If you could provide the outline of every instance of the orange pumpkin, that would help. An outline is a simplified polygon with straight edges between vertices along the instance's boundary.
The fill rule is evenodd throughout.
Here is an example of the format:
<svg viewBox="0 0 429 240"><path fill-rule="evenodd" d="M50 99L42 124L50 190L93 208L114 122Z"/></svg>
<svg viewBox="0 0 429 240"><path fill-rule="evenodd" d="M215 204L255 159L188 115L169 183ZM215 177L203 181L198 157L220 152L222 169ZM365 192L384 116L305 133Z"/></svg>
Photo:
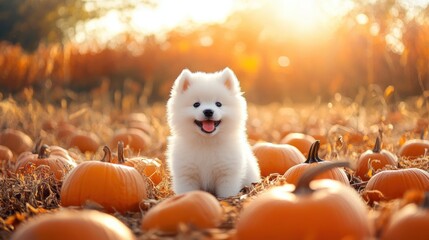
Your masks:
<svg viewBox="0 0 429 240"><path fill-rule="evenodd" d="M367 218L368 211L366 206L356 191L350 187L333 180L328 179L311 181L315 177L330 168L344 166L346 164L337 162L320 165L315 168L308 169L302 176L296 186L289 184L278 187L274 187L261 194L254 200L244 207L240 215L236 228L236 236L239 240L244 239L248 240L255 239L371 239L372 235L372 231L368 217Z"/></svg>
<svg viewBox="0 0 429 240"><path fill-rule="evenodd" d="M95 134L91 132L84 132L80 131L70 136L68 144L69 147L77 147L80 151L84 153L87 152L91 152L93 153L97 151L100 145L100 141L99 137Z"/></svg>
<svg viewBox="0 0 429 240"><path fill-rule="evenodd" d="M74 135L74 133L78 131L76 127L73 125L69 123L62 121L59 123L58 124L56 130L56 135L57 139L58 139L64 142L64 143L68 143L70 139L70 137Z"/></svg>
<svg viewBox="0 0 429 240"><path fill-rule="evenodd" d="M0 162L6 162L10 161L13 157L13 154L11 150L7 147L6 146L0 145Z"/></svg>
<svg viewBox="0 0 429 240"><path fill-rule="evenodd" d="M25 175L34 173L34 169L40 166L48 166L50 172L54 175L57 180L62 180L67 173L73 169L76 165L75 160L68 154L67 150L60 147L56 146L49 147L48 145L42 145L38 151L38 153L26 152L19 155L16 162L14 172L19 174L23 174Z"/></svg>
<svg viewBox="0 0 429 240"><path fill-rule="evenodd" d="M128 129L121 129L116 131L110 142L110 147L112 148L116 148L117 143L120 141L124 142L124 145L127 146L136 152L140 152L147 149L150 145L151 144L151 140L149 136L143 131L138 129L130 128Z"/></svg>
<svg viewBox="0 0 429 240"><path fill-rule="evenodd" d="M28 135L21 131L9 128L4 130L0 133L0 145L6 146L7 147L13 152L17 155L18 155L26 151L30 151L33 146L33 141Z"/></svg>
<svg viewBox="0 0 429 240"><path fill-rule="evenodd" d="M315 138L309 135L301 133L288 133L281 141L282 144L289 144L299 148L297 149L307 157L307 155L313 142L317 141L316 140Z"/></svg>
<svg viewBox="0 0 429 240"><path fill-rule="evenodd" d="M425 153L429 153L429 140L419 139L411 139L413 140L409 140L402 145L398 151L398 156L405 158L411 159L415 159L419 157L424 155Z"/></svg>
<svg viewBox="0 0 429 240"><path fill-rule="evenodd" d="M265 177L273 173L278 173L282 174L290 168L295 165L303 162L305 159L304 155L295 147L291 145L285 144L276 144L265 142L260 142L255 144L252 148L254 154L258 161L262 177Z"/></svg>
<svg viewBox="0 0 429 240"><path fill-rule="evenodd" d="M146 231L155 229L166 232L171 232L173 233L178 231L180 224L189 224L200 229L211 228L215 228L221 223L222 215L222 209L216 198L212 195L203 191L193 191L171 197L164 200L154 207L149 210L143 217L141 225L142 229Z"/></svg>
<svg viewBox="0 0 429 240"><path fill-rule="evenodd" d="M79 211L73 210L61 210L54 213L47 213L33 218L19 226L10 239L15 240L25 240L29 239L36 240L52 240L56 239L69 240L73 240L77 239L82 240L92 240L96 239L115 240L131 240L136 238L130 229L118 219L111 215L94 210L83 210Z"/></svg>
<svg viewBox="0 0 429 240"><path fill-rule="evenodd" d="M321 143L317 140L312 145L309 151L308 157L306 161L300 164L294 166L287 170L284 175L285 180L289 183L293 184L297 184L298 180L305 171L310 168L313 168L321 164L329 163L329 161L325 161L319 158L318 151ZM315 177L315 179L330 179L338 181L347 185L350 185L349 180L344 170L340 168L333 168Z"/></svg>
<svg viewBox="0 0 429 240"><path fill-rule="evenodd" d="M415 168L406 168L408 169L388 170L382 171L375 174L368 182L365 188L365 190L370 192L376 190L383 194L384 199L389 200L398 198L402 198L404 193L409 190L416 190L429 191L429 173L421 169Z"/></svg>
<svg viewBox="0 0 429 240"><path fill-rule="evenodd" d="M405 239L422 240L429 239L429 233L428 229L429 223L429 193L427 192L423 203L419 206L413 203L407 205L398 211L394 213L387 225L381 236L381 240L396 240Z"/></svg>
<svg viewBox="0 0 429 240"><path fill-rule="evenodd" d="M132 211L138 211L140 201L147 198L146 185L144 178L137 170L131 167L118 164L110 163L111 156L109 147L104 147L105 154L102 161L86 161L81 163L68 174L64 180L61 190L61 202L62 206L80 206L85 205L89 200L97 203L104 207L106 211L112 212L115 211L121 212Z"/></svg>
<svg viewBox="0 0 429 240"><path fill-rule="evenodd" d="M133 167L137 170L143 175L149 178L154 184L154 185L158 185L162 180L163 173L162 170L162 165L160 160L156 158L135 157L129 158L125 158L124 153L124 144L120 141L118 144L118 156L116 161L121 164L128 166Z"/></svg>
<svg viewBox="0 0 429 240"><path fill-rule="evenodd" d="M394 154L387 150L381 149L381 142L379 137L377 137L375 145L373 150L368 150L361 154L356 164L355 176L359 177L361 180L365 181L369 180L373 173L378 170L388 165L397 166L397 158Z"/></svg>

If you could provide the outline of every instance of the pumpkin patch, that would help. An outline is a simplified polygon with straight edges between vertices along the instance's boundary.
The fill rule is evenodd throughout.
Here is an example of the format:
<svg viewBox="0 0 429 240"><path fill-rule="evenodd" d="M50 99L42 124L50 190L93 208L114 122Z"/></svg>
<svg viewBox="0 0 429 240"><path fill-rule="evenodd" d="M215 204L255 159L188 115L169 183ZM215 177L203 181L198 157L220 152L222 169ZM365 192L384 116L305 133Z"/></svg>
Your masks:
<svg viewBox="0 0 429 240"><path fill-rule="evenodd" d="M204 239L368 239L380 240L400 238L411 239L427 238L425 230L427 225L426 218L427 206L417 201L410 201L409 190L420 192L429 191L429 160L424 144L415 157L402 155L408 143L427 141L427 132L416 132L408 122L411 112L399 112L400 118L362 113L357 121L356 115L346 115L355 105L338 107L338 102L320 105L320 109L285 108L281 105L259 106L250 104L248 116L252 151L258 161L262 176L262 181L244 186L234 197L218 198L206 192L196 191L181 195L174 194L166 157L168 131L164 104L145 107L142 114L132 110L127 110L128 98L123 98L124 102L108 110L98 107L96 98L89 109L87 102L80 104L69 100L59 101L60 106L39 104L47 109L33 112L38 103L32 103L34 108L15 106L21 112L2 124L1 134L10 135L10 129L18 130L28 137L13 137L0 145L0 239L47 239L53 234L57 237L79 239ZM286 133L304 133L317 137L310 145L308 152L304 154L295 145L281 143ZM6 103L0 100L0 112ZM26 150L17 154L19 146ZM341 165L345 160L349 165Z"/></svg>

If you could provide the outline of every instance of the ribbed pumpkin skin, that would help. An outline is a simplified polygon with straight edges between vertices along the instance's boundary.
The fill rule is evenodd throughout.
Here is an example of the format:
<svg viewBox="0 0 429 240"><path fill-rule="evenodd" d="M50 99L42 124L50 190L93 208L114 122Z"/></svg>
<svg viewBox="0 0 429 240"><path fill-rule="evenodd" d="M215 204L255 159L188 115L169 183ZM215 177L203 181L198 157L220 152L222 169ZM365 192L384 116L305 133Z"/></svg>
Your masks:
<svg viewBox="0 0 429 240"><path fill-rule="evenodd" d="M295 185L299 179L305 171L311 168L316 167L320 164L330 163L328 162L330 161L323 161L325 162L308 163L310 164L304 163L302 163L294 166L289 169L284 175L285 181L289 183ZM318 175L314 178L315 180L324 179L330 179L338 181L346 185L350 185L349 180L346 174L342 169L338 168L335 168Z"/></svg>
<svg viewBox="0 0 429 240"><path fill-rule="evenodd" d="M373 150L368 150L361 154L356 164L355 176L359 177L361 180L366 181L370 179L368 172L371 166L373 171L375 171L383 168L387 165L396 166L397 164L397 158L394 154L389 151L380 149L380 141L381 140L377 139L376 145Z"/></svg>
<svg viewBox="0 0 429 240"><path fill-rule="evenodd" d="M107 211L111 212L116 211L120 212L133 211L138 211L140 201L147 198L146 188L146 184L143 178L137 170L131 167L107 162L93 161L87 161L80 164L68 174L63 183L61 191L61 206L79 206L84 205L87 200L93 201L103 206Z"/></svg>
<svg viewBox="0 0 429 240"><path fill-rule="evenodd" d="M34 154L31 152L24 152L18 156L15 166L15 173L23 174L25 175L33 173L34 168L39 166L44 165L49 167L50 172L52 172L57 180L62 180L67 173L73 169L76 165L75 161L69 156L67 151L61 147L55 146L50 147L46 146L42 146L38 154ZM45 153L41 151L45 151L45 150L49 152Z"/></svg>
<svg viewBox="0 0 429 240"><path fill-rule="evenodd" d="M404 193L409 190L418 190L429 191L429 173L423 170L416 168L407 168L409 169L387 170L383 171L376 174L369 180L364 190L376 190L380 191L387 200L402 198Z"/></svg>
<svg viewBox="0 0 429 240"><path fill-rule="evenodd" d="M421 240L425 240L429 239L429 233L428 229L429 223L429 209L419 207L414 204L409 204L401 209L393 215L382 234L381 240L401 240L406 239Z"/></svg>
<svg viewBox="0 0 429 240"><path fill-rule="evenodd" d="M311 146L306 161L292 167L285 172L284 177L287 182L295 185L301 177L303 173L309 169L317 166L323 164L330 164L330 161L325 161L318 156L318 152L320 145L320 141L316 140ZM328 170L321 173L314 177L314 179L330 179L335 180L347 185L350 185L349 180L344 170L340 168L333 168Z"/></svg>
<svg viewBox="0 0 429 240"><path fill-rule="evenodd" d="M297 164L304 162L305 158L303 154L295 147L291 145L285 144L276 144L265 142L261 142L255 144L252 148L254 154L258 160L259 165L261 173L263 177L270 175L271 173L275 173L284 174L288 169Z"/></svg>
<svg viewBox="0 0 429 240"><path fill-rule="evenodd" d="M426 148L429 154L429 140L417 139L411 139L413 140L409 140L402 145L398 151L398 156L403 157L405 157L410 159L414 159L420 156L424 155L425 151Z"/></svg>
<svg viewBox="0 0 429 240"><path fill-rule="evenodd" d="M246 206L240 215L237 225L237 239L241 240L274 239L353 239L357 240L366 239L371 239L372 232L369 221L367 217L367 210L365 205L360 199L358 194L351 188L335 181L334 180L313 180L310 185L315 192L305 195L299 195L292 193L295 187L290 184L279 187L275 187L262 194Z"/></svg>
<svg viewBox="0 0 429 240"><path fill-rule="evenodd" d="M135 237L129 228L116 218L108 214L93 210L83 210L79 211L63 210L52 214L45 214L40 216L36 216L27 223L23 223L12 236L11 240L26 240L30 239L35 240L54 240L58 239L65 240L93 240L97 239L110 240L133 240Z"/></svg>
<svg viewBox="0 0 429 240"><path fill-rule="evenodd" d="M221 223L222 217L222 209L216 198L212 195L203 191L193 191L174 196L164 200L160 203L148 211L144 216L142 222L142 229L145 230L155 229L167 232L174 232L178 231L179 225L180 223L191 224L200 229L217 227Z"/></svg>

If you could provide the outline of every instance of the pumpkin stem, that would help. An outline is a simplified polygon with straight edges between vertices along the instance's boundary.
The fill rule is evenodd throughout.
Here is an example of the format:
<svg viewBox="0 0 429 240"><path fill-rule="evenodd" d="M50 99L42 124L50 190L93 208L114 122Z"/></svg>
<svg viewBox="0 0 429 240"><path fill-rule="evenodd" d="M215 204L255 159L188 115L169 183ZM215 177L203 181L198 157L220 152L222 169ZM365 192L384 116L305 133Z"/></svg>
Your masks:
<svg viewBox="0 0 429 240"><path fill-rule="evenodd" d="M321 141L317 140L311 145L308 155L307 160L304 162L308 164L311 163L322 162L325 160L320 159L318 155L318 153L320 146L320 142Z"/></svg>
<svg viewBox="0 0 429 240"><path fill-rule="evenodd" d="M381 140L379 135L376 139L376 141L374 147L372 151L375 153L380 153L381 149Z"/></svg>
<svg viewBox="0 0 429 240"><path fill-rule="evenodd" d="M349 162L326 162L326 164L319 164L315 167L309 169L304 172L298 180L296 187L293 193L298 194L308 194L313 192L313 191L310 187L310 182L318 175L328 170L338 167L349 167Z"/></svg>
<svg viewBox="0 0 429 240"><path fill-rule="evenodd" d="M103 148L104 154L103 158L100 160L103 162L111 162L112 157L111 156L111 151L109 147L108 146L104 146Z"/></svg>
<svg viewBox="0 0 429 240"><path fill-rule="evenodd" d="M50 154L50 150L48 145L44 144L40 147L38 154L38 159L48 158Z"/></svg>
<svg viewBox="0 0 429 240"><path fill-rule="evenodd" d="M118 141L118 151L117 149L118 155L118 162L121 164L125 163L124 152L124 142L122 141Z"/></svg>
<svg viewBox="0 0 429 240"><path fill-rule="evenodd" d="M33 150L32 151L33 154L38 154L40 152L40 148L42 144L42 138L38 138L36 142Z"/></svg>

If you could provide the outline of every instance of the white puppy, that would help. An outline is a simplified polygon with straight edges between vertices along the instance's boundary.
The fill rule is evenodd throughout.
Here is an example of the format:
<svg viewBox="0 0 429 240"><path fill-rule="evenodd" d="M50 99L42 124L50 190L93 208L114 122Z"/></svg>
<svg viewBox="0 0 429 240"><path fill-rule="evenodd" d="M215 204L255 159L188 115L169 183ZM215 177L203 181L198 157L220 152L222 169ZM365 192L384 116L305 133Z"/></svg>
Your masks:
<svg viewBox="0 0 429 240"><path fill-rule="evenodd" d="M260 181L260 170L256 159L247 140L246 130L247 110L246 102L240 90L239 83L234 73L228 67L222 71L214 73L191 72L185 68L174 83L167 105L167 112L171 135L168 140L167 161L172 178L173 191L178 194L194 190L203 190L222 198L236 195L244 186L248 186L252 183Z"/></svg>

